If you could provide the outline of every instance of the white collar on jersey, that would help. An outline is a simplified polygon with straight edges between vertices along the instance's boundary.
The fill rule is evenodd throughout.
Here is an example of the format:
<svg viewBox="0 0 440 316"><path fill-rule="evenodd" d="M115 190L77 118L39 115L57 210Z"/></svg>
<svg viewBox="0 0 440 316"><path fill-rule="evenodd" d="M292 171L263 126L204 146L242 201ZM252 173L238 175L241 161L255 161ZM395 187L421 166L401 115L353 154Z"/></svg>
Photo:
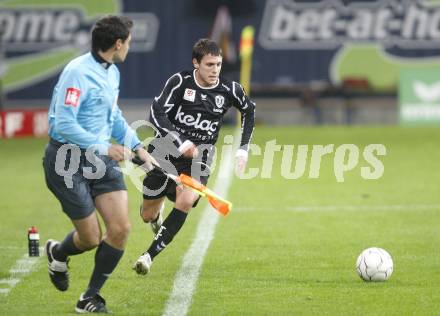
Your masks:
<svg viewBox="0 0 440 316"><path fill-rule="evenodd" d="M208 87L204 87L200 85L197 81L196 77L196 73L197 69L194 69L193 73L193 77L196 84L199 88L204 89L211 89L215 88L219 85L220 79L218 78L217 82L214 86Z"/></svg>

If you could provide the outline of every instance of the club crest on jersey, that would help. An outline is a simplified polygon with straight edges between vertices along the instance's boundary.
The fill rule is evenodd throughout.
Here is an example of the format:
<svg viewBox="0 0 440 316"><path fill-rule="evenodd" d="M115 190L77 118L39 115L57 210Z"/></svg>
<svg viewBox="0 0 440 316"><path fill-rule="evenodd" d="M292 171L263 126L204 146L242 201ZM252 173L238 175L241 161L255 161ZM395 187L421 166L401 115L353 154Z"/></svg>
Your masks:
<svg viewBox="0 0 440 316"><path fill-rule="evenodd" d="M186 88L184 94L183 99L188 100L186 101L194 102L195 98L196 91L195 90Z"/></svg>
<svg viewBox="0 0 440 316"><path fill-rule="evenodd" d="M216 95L218 96L215 96L215 103L218 108L222 108L222 107L224 104L224 97L220 95Z"/></svg>
<svg viewBox="0 0 440 316"><path fill-rule="evenodd" d="M73 88L67 88L65 99L65 105L69 105L75 107L78 105L81 92L79 89Z"/></svg>

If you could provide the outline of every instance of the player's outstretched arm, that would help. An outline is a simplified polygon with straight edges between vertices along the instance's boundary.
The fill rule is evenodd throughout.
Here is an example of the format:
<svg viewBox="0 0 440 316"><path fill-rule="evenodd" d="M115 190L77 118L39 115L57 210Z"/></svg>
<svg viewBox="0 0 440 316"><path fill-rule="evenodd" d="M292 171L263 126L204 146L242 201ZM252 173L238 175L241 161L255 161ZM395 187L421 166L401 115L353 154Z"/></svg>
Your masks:
<svg viewBox="0 0 440 316"><path fill-rule="evenodd" d="M243 173L247 163L248 157L248 150L249 146L252 136L255 125L255 103L246 95L242 86L236 82L233 83L234 106L240 111L241 115L241 126L242 132L241 136L240 147L237 151L236 156L236 171L238 175L244 174Z"/></svg>
<svg viewBox="0 0 440 316"><path fill-rule="evenodd" d="M123 116L119 106L114 111L114 121L112 129L112 133L111 136L116 140L118 144L123 145L128 148L132 150L138 147L141 143L136 133L128 124Z"/></svg>

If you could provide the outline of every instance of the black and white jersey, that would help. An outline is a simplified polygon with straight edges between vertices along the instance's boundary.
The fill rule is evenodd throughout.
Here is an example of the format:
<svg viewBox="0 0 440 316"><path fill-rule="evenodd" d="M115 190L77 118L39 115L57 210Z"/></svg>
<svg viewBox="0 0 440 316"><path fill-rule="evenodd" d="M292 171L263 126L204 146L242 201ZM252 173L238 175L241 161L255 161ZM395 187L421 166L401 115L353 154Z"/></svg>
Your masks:
<svg viewBox="0 0 440 316"><path fill-rule="evenodd" d="M242 122L242 131L240 148L247 150L249 145L254 127L255 105L246 95L242 87L239 83L220 77L217 85L207 88L202 87L196 82L195 71L185 71L175 74L168 79L163 90L159 96L155 98L151 107L150 122L155 126L162 137L172 134L178 147L188 140L197 145L204 144L215 144L223 121L224 116L230 107L235 107L241 112Z"/></svg>

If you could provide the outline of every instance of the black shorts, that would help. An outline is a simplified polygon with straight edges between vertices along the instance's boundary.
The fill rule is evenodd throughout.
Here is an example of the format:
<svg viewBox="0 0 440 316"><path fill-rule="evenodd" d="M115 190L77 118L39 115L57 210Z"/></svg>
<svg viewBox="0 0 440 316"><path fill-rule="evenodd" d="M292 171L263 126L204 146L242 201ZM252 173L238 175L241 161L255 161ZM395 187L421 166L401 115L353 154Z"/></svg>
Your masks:
<svg viewBox="0 0 440 316"><path fill-rule="evenodd" d="M143 182L143 199L148 200L157 199L165 196L171 201L175 202L176 196L176 183L172 180L167 177L161 172L156 170L151 170L146 176ZM172 160L171 162L177 172L178 175L182 173L191 176L201 183L205 185L207 184L209 177L205 172L201 175L199 174L195 174L191 167L192 163L190 159L180 159L176 160ZM199 197L192 207L195 207L198 203L200 197ZM201 168L197 167L194 169L205 171ZM175 174L176 172L169 172Z"/></svg>
<svg viewBox="0 0 440 316"><path fill-rule="evenodd" d="M69 167L77 171L70 173L67 177L55 167L57 152L63 144L51 139L49 143L46 147L43 164L47 186L59 201L63 210L71 219L75 220L84 218L90 215L95 209L94 198L102 194L115 191L126 190L123 175L118 168L119 166L117 162L105 155L96 155L104 163L101 167L102 172L98 175L96 165L87 160L85 156L85 150L80 150L80 155L76 161L78 165L78 170L69 164L76 162L72 157L72 150L67 151L65 157L60 157L61 164L64 163L64 170L69 170ZM92 168L85 170L90 170L95 176L88 176L84 172L84 168Z"/></svg>

